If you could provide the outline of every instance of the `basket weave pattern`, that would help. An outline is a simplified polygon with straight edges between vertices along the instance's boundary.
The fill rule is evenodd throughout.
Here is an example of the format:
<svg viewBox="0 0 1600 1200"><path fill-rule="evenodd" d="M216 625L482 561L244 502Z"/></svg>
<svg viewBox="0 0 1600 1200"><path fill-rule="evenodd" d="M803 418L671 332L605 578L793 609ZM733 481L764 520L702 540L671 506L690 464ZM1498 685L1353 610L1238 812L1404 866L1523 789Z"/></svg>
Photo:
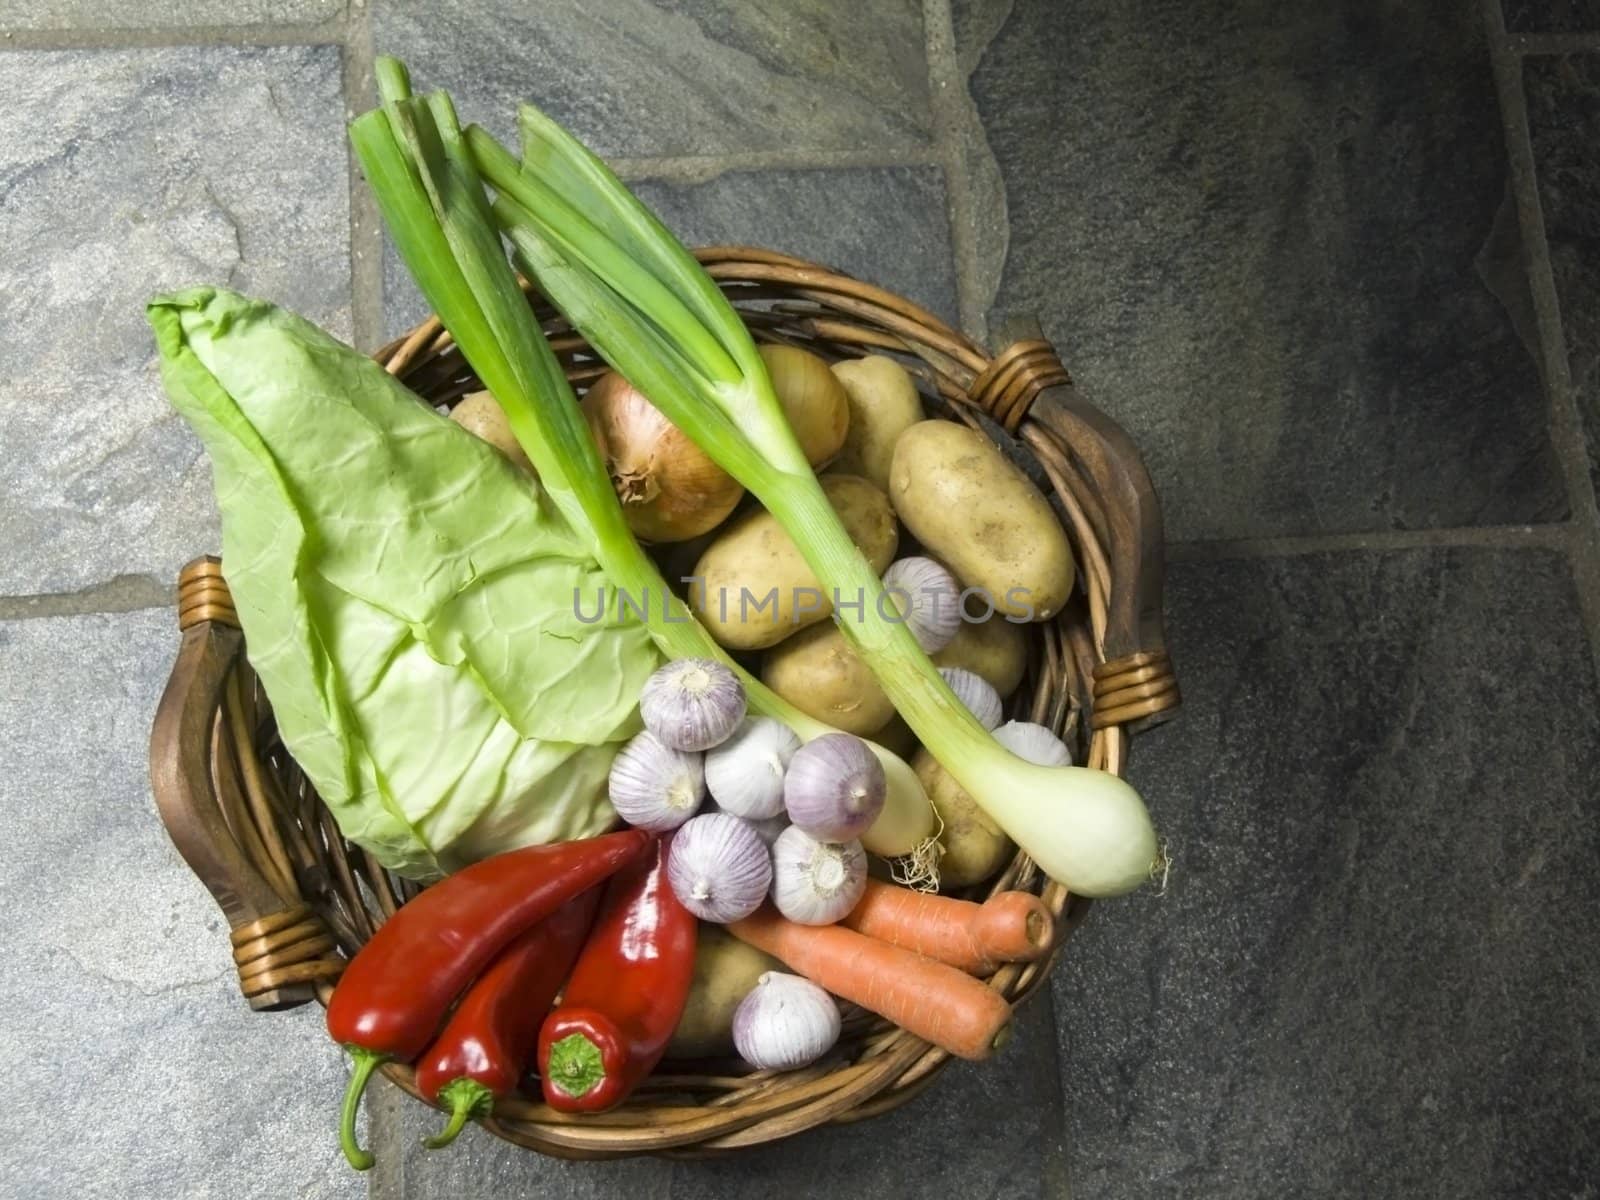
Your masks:
<svg viewBox="0 0 1600 1200"><path fill-rule="evenodd" d="M963 421L989 436L1047 489L1077 554L1082 584L1072 603L1053 621L1032 626L1028 674L1007 712L1061 732L1085 765L1122 773L1131 732L1169 717L1179 700L1161 626L1161 533L1159 509L1141 461L1121 430L1078 397L1055 351L1031 323L1020 323L993 358L926 310L871 285L798 259L744 247L714 247L696 252L760 340L801 345L831 359L883 352L897 356L916 376L930 414ZM415 890L346 840L276 735L270 709L246 662L242 636L218 560L204 557L184 568L179 588L180 653L152 734L152 783L172 839L227 915L242 992L254 1008L273 1011L328 997L344 963ZM568 1158L605 1158L647 1153L705 1156L771 1141L820 1124L858 1120L895 1108L929 1085L949 1056L863 1010L847 1009L843 1037L826 1059L796 1072L752 1072L734 1062L665 1063L624 1106L610 1113L571 1117L519 1096L502 1100L486 1127L508 1141ZM374 355L385 368L434 404L450 404L479 385L435 319ZM1037 891L1058 918L1057 950L1088 909L1019 853L990 887ZM535 306L569 377L580 388L605 370L581 337L535 297ZM1002 967L988 982L1015 1004L1025 1000L1047 977L1051 959ZM411 1067L389 1063L383 1073L415 1096Z"/></svg>

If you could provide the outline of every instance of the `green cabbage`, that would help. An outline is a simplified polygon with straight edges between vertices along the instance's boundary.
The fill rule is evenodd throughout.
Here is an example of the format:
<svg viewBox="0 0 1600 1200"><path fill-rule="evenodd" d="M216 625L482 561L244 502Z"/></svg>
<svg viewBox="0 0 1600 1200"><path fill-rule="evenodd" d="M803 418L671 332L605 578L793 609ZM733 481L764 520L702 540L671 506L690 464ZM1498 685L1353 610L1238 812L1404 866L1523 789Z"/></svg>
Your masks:
<svg viewBox="0 0 1600 1200"><path fill-rule="evenodd" d="M613 821L604 783L619 742L638 730L637 696L660 657L641 623L621 618L613 590L576 533L534 481L491 447L432 410L376 364L293 314L221 289L199 288L155 299L148 308L170 401L201 438L211 458L223 531L223 564L253 665L272 704L283 740L331 810L344 834L401 874L428 879L505 848L593 835ZM605 598L605 619L593 620L597 593Z"/></svg>

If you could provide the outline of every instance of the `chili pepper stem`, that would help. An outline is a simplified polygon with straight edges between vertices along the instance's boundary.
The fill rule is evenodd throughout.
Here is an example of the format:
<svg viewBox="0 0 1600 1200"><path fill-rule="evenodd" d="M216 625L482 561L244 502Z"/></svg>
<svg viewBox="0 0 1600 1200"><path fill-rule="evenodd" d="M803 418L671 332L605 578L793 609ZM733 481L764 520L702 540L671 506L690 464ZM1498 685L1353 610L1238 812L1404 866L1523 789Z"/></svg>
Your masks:
<svg viewBox="0 0 1600 1200"><path fill-rule="evenodd" d="M469 1120L488 1115L492 1112L495 1099L494 1093L478 1081L465 1077L457 1077L440 1089L436 1100L441 1106L448 1105L450 1112L449 1121L439 1134L422 1139L428 1149L440 1149L454 1141Z"/></svg>
<svg viewBox="0 0 1600 1200"><path fill-rule="evenodd" d="M391 1056L354 1045L348 1045L344 1048L350 1053L354 1062L354 1069L343 1100L339 1132L341 1148L351 1167L359 1171L369 1170L374 1162L373 1155L356 1143L355 1122L361 1099L372 1073Z"/></svg>
<svg viewBox="0 0 1600 1200"><path fill-rule="evenodd" d="M586 1036L580 1033L574 1033L557 1041L551 1046L547 1070L547 1075L552 1085L571 1097L577 1098L589 1093L606 1075L601 1049Z"/></svg>

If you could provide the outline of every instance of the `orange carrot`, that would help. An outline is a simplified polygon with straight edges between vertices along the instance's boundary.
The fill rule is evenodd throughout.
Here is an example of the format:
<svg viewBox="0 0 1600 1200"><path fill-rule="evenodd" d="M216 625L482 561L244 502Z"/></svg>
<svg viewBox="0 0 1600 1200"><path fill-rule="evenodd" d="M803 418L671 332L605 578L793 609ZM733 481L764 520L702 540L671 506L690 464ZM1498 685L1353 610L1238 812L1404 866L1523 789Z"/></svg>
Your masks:
<svg viewBox="0 0 1600 1200"><path fill-rule="evenodd" d="M1020 891L999 892L981 904L917 891L869 879L862 900L840 923L863 934L944 962L972 974L991 974L1001 962L1032 961L1049 953L1054 941L1054 919L1048 907L1034 894Z"/></svg>
<svg viewBox="0 0 1600 1200"><path fill-rule="evenodd" d="M751 916L727 926L731 932L745 942L777 958L829 992L883 1016L913 1034L961 1058L984 1059L997 1049L1008 1036L1011 1008L999 993L955 968L838 926L805 926L785 920L768 904Z"/></svg>

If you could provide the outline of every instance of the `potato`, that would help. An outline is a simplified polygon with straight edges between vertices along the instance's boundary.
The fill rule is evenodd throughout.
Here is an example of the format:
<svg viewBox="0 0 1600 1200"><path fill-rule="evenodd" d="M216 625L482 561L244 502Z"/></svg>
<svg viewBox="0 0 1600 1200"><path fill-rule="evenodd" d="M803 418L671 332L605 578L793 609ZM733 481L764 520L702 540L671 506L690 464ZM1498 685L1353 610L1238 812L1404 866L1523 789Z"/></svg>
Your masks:
<svg viewBox="0 0 1600 1200"><path fill-rule="evenodd" d="M761 678L772 689L802 711L841 730L863 736L873 734L893 717L896 711L869 668L859 658L841 630L831 622L806 629L767 651Z"/></svg>
<svg viewBox="0 0 1600 1200"><path fill-rule="evenodd" d="M758 508L733 519L700 558L694 571L698 581L690 585L691 603L703 624L720 644L736 651L770 647L800 630L829 618L833 605L791 539L771 515ZM888 500L880 490L859 477L840 475L821 479L823 489L852 540L879 573L893 560L898 543L898 527Z"/></svg>
<svg viewBox="0 0 1600 1200"><path fill-rule="evenodd" d="M451 419L476 436L492 445L518 466L531 473L533 469L530 461L513 433L503 410L490 392L485 390L466 394L449 413Z"/></svg>
<svg viewBox="0 0 1600 1200"><path fill-rule="evenodd" d="M1076 575L1070 545L1048 502L1031 481L980 433L951 421L928 420L911 427L897 441L891 469L890 499L907 529L967 587L980 589L1000 613L1042 621L1062 610Z"/></svg>
<svg viewBox="0 0 1600 1200"><path fill-rule="evenodd" d="M784 970L782 963L738 940L719 926L700 923L693 977L685 1009L666 1051L667 1057L688 1058L717 1057L734 1053L732 1018L737 1006L755 986L763 972Z"/></svg>
<svg viewBox="0 0 1600 1200"><path fill-rule="evenodd" d="M810 465L817 468L834 459L845 442L851 413L846 391L821 357L798 347L778 344L765 344L759 347L777 397Z"/></svg>
<svg viewBox="0 0 1600 1200"><path fill-rule="evenodd" d="M944 852L939 860L938 868L941 890L980 883L996 874L1010 859L1016 850L1014 844L971 797L926 749L919 749L913 757L911 764L943 824L939 840Z"/></svg>
<svg viewBox="0 0 1600 1200"><path fill-rule="evenodd" d="M835 363L831 369L848 394L849 424L842 449L834 462L834 470L863 477L887 490L895 443L907 429L925 419L921 401L910 374L898 363L887 357L875 355Z"/></svg>
<svg viewBox="0 0 1600 1200"><path fill-rule="evenodd" d="M991 684L1003 698L1009 696L1022 680L1026 664L1027 638L1022 626L996 613L983 622L964 621L953 640L945 647L931 656L936 666L962 668L974 672Z"/></svg>

